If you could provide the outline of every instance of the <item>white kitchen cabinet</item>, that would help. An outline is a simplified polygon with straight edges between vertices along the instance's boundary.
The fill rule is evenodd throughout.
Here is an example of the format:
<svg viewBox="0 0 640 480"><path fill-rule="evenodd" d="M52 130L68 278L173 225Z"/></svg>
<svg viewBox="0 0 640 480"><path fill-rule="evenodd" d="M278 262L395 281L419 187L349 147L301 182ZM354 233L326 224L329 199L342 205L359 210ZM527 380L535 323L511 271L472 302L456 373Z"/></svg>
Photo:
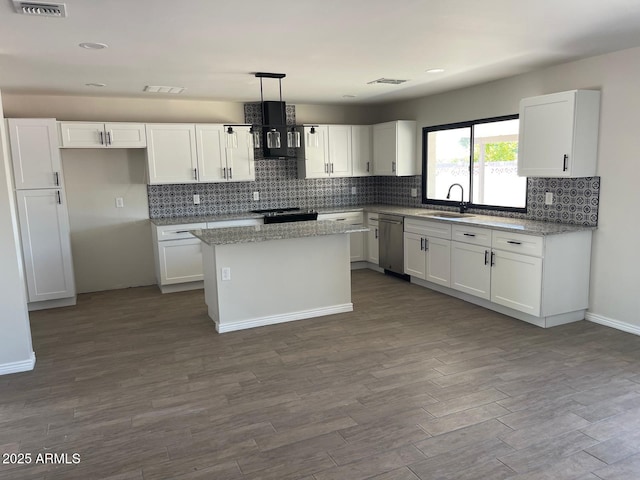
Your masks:
<svg viewBox="0 0 640 480"><path fill-rule="evenodd" d="M373 148L372 137L373 127L369 125L355 125L351 127L352 131L352 168L354 177L367 176L373 175L373 155L372 157Z"/></svg>
<svg viewBox="0 0 640 480"><path fill-rule="evenodd" d="M366 232L357 232L353 233L350 233L350 261L353 262L365 261L366 259L365 250ZM342 213L320 214L318 216L318 220L327 220L341 222L350 225L359 226L363 226L364 222L362 212L340 212Z"/></svg>
<svg viewBox="0 0 640 480"><path fill-rule="evenodd" d="M62 189L34 189L16 191L17 203L29 302L40 302L75 297L75 288L70 240L70 229L65 197Z"/></svg>
<svg viewBox="0 0 640 480"><path fill-rule="evenodd" d="M400 120L373 125L373 174L380 176L403 176L418 175L416 152L416 121Z"/></svg>
<svg viewBox="0 0 640 480"><path fill-rule="evenodd" d="M451 281L450 269L451 241L435 237L424 237L419 234L404 232L404 270L405 274L440 285L449 286Z"/></svg>
<svg viewBox="0 0 640 480"><path fill-rule="evenodd" d="M62 186L62 167L57 137L56 119L45 119L8 119L8 126L10 141L10 146L15 186L17 190L24 189L55 188Z"/></svg>
<svg viewBox="0 0 640 480"><path fill-rule="evenodd" d="M530 177L586 177L595 175L597 158L600 92L591 90L574 90L565 92L522 99L520 105L518 168L518 175Z"/></svg>
<svg viewBox="0 0 640 480"><path fill-rule="evenodd" d="M255 161L254 156L255 150L253 140L253 135L250 131L250 127L239 126L241 127L233 127L236 138L236 143L226 141L226 136L230 134L225 132L225 153L228 172L228 181L255 181Z"/></svg>
<svg viewBox="0 0 640 480"><path fill-rule="evenodd" d="M204 222L185 224L161 226L155 226L152 230L156 280L162 293L168 293L203 288L203 270L201 241L193 236L189 231L210 228L221 228L258 225L262 223L262 219L240 219L214 222Z"/></svg>
<svg viewBox="0 0 640 480"><path fill-rule="evenodd" d="M145 148L147 145L145 125L141 123L135 123L113 122L109 123L95 122L59 122L60 144L61 148Z"/></svg>
<svg viewBox="0 0 640 480"><path fill-rule="evenodd" d="M439 285L450 286L451 282L451 226L445 223L409 218L405 218L404 227L404 272L413 277L428 281Z"/></svg>
<svg viewBox="0 0 640 480"><path fill-rule="evenodd" d="M542 258L525 255L494 249L492 253L491 284L491 302L538 317L541 312L542 286Z"/></svg>
<svg viewBox="0 0 640 480"><path fill-rule="evenodd" d="M378 215L370 212L367 216L367 226L370 231L365 233L367 234L366 241L367 245L366 252L366 259L370 264L379 265L379 228Z"/></svg>
<svg viewBox="0 0 640 480"><path fill-rule="evenodd" d="M223 125L213 124L199 124L195 125L197 144L197 164L198 182L217 182L250 181L255 180L254 157L254 149L252 137L248 127L233 127L233 133L228 133Z"/></svg>
<svg viewBox="0 0 640 480"><path fill-rule="evenodd" d="M302 146L298 151L298 170L300 178L352 177L352 136L351 125L322 125L312 127L303 127L303 133L304 141Z"/></svg>
<svg viewBox="0 0 640 480"><path fill-rule="evenodd" d="M165 184L196 183L198 179L198 169L196 145L196 133L194 124L146 124L148 174L150 184Z"/></svg>
<svg viewBox="0 0 640 480"><path fill-rule="evenodd" d="M490 264L491 252L490 247L487 247L455 241L453 241L451 248L451 287L456 290L485 299L489 300L491 296L491 268Z"/></svg>

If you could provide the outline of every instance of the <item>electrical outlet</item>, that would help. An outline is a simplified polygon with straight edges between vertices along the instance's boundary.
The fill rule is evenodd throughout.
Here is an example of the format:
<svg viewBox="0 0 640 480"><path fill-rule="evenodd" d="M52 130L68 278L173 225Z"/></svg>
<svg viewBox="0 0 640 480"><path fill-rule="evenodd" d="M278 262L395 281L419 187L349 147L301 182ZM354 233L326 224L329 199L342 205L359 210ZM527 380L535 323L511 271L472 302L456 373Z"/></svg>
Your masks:
<svg viewBox="0 0 640 480"><path fill-rule="evenodd" d="M200 203L200 198L199 194L194 194L193 197L193 201L194 205L199 205Z"/></svg>
<svg viewBox="0 0 640 480"><path fill-rule="evenodd" d="M411 197L416 198L417 196L417 188L412 188L411 191Z"/></svg>
<svg viewBox="0 0 640 480"><path fill-rule="evenodd" d="M545 205L552 205L553 203L553 198L554 196L552 192L546 192L545 195Z"/></svg>
<svg viewBox="0 0 640 480"><path fill-rule="evenodd" d="M230 281L231 279L231 271L230 267L223 267L221 270L221 280L224 281Z"/></svg>
<svg viewBox="0 0 640 480"><path fill-rule="evenodd" d="M259 201L260 197L259 193L258 191L254 191L253 194L253 200L255 201Z"/></svg>
<svg viewBox="0 0 640 480"><path fill-rule="evenodd" d="M351 193L352 195L356 195L357 191L357 188L354 186L352 186L351 189Z"/></svg>
<svg viewBox="0 0 640 480"><path fill-rule="evenodd" d="M116 208L124 208L124 202L123 197L116 197L115 200L115 204Z"/></svg>

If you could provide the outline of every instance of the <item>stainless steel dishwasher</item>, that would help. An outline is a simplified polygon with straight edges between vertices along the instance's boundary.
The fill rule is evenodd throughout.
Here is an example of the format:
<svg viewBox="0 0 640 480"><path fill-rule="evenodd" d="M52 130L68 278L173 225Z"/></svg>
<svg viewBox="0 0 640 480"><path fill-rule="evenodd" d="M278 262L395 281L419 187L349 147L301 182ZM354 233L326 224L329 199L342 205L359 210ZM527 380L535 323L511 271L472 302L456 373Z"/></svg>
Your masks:
<svg viewBox="0 0 640 480"><path fill-rule="evenodd" d="M404 259L403 244L403 225L404 217L396 215L383 214L379 214L379 266L384 269L399 274L403 274Z"/></svg>

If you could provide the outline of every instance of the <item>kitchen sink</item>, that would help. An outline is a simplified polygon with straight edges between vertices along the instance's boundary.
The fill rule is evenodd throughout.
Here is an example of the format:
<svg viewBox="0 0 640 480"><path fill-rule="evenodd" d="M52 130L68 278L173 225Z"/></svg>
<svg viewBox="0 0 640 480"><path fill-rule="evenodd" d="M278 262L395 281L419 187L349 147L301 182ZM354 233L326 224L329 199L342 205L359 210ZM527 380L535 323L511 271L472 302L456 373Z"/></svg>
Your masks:
<svg viewBox="0 0 640 480"><path fill-rule="evenodd" d="M444 212L440 213L434 213L422 214L422 216L425 216L439 218L461 218L472 217L475 215L471 214L466 214L451 212Z"/></svg>

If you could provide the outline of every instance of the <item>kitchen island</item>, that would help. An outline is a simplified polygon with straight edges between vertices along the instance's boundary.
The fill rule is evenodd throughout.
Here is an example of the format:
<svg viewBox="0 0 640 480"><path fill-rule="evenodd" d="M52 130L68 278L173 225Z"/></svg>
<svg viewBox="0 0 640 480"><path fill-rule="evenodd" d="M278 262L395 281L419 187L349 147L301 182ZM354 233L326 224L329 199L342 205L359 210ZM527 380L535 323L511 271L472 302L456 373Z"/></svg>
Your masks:
<svg viewBox="0 0 640 480"><path fill-rule="evenodd" d="M205 300L210 318L214 321L219 333L339 313L352 311L349 234L369 230L365 228L331 221L307 221L242 227L198 230L190 232L203 242L203 257Z"/></svg>

